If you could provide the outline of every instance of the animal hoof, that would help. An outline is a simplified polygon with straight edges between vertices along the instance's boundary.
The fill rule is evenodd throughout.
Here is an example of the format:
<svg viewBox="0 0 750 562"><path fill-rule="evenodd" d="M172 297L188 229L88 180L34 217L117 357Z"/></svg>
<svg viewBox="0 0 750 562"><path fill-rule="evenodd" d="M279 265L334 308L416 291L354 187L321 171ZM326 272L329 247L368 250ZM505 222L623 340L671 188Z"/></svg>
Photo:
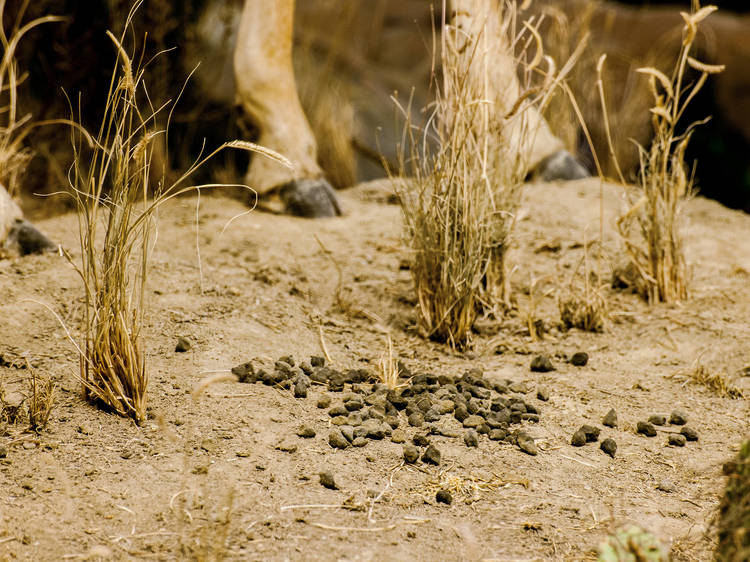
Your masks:
<svg viewBox="0 0 750 562"><path fill-rule="evenodd" d="M332 217L341 215L341 209L335 191L324 178L317 179L305 179L293 180L282 187L280 191L280 196L285 208L285 213L296 216L308 218L319 218Z"/></svg>
<svg viewBox="0 0 750 562"><path fill-rule="evenodd" d="M6 244L21 255L38 254L56 250L57 246L53 243L31 223L23 219L17 219L9 231Z"/></svg>
<svg viewBox="0 0 750 562"><path fill-rule="evenodd" d="M538 165L536 174L542 181L569 180L581 179L590 177L590 173L576 157L566 150L560 150L547 157Z"/></svg>

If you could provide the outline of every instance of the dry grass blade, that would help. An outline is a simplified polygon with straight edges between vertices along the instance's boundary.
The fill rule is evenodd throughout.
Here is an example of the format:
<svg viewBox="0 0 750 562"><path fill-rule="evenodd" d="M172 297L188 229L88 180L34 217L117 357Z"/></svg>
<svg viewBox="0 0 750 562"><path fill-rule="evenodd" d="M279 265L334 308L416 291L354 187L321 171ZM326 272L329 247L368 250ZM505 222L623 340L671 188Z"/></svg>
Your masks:
<svg viewBox="0 0 750 562"><path fill-rule="evenodd" d="M689 370L677 372L669 377L682 380L688 383L702 386L719 396L733 398L743 398L744 394L742 390L733 383L725 373L713 371L698 360L697 360Z"/></svg>
<svg viewBox="0 0 750 562"><path fill-rule="evenodd" d="M198 160L171 185L166 185L163 179L155 186L151 184L151 162L155 146L154 139L164 133L158 129L157 114L170 105L143 114L141 106L151 107L143 79L144 69L132 61L123 45L125 36L135 36L131 28L133 15L143 2L138 0L132 7L120 38L108 34L117 53L117 64L113 72L102 122L91 151L85 151L86 136L80 128L73 131L74 162L70 176L79 216L81 263L75 266L83 282L86 305L82 340L79 344L81 377L86 395L120 415L129 416L140 422L146 418L146 400L149 381L143 344L143 327L147 306L145 289L149 270L149 259L157 212L161 205L180 194L203 188L222 187L221 183L196 186L185 185L191 174L224 147L254 151L284 164L289 164L283 156L254 144L243 141L228 142Z"/></svg>
<svg viewBox="0 0 750 562"><path fill-rule="evenodd" d="M34 431L40 431L46 427L55 401L54 392L54 382L48 377L43 379L38 376L27 359L26 366L30 373L29 386L29 394L27 401L28 416L30 429Z"/></svg>
<svg viewBox="0 0 750 562"><path fill-rule="evenodd" d="M386 353L382 355L378 363L379 372L378 373L380 381L390 389L395 389L398 385L398 381L399 371L397 359L394 358L392 340L389 334L387 340L387 344L388 348Z"/></svg>
<svg viewBox="0 0 750 562"><path fill-rule="evenodd" d="M683 14L686 23L683 32L682 45L671 77L652 67L641 68L637 71L648 75L654 106L650 109L654 137L650 148L638 146L640 157L639 188L631 196L631 207L618 221L618 228L630 260L641 281L640 285L644 297L650 302L676 302L688 298L688 275L681 232L683 227L682 209L684 201L691 196L693 189L692 178L684 159L686 149L693 131L700 122L690 124L684 132L678 132L678 124L688 105L705 83L708 75L723 70L717 66L703 64L690 56L699 22L716 9L712 5L701 9L696 1L693 15ZM702 73L696 82L688 83L687 71L689 67Z"/></svg>

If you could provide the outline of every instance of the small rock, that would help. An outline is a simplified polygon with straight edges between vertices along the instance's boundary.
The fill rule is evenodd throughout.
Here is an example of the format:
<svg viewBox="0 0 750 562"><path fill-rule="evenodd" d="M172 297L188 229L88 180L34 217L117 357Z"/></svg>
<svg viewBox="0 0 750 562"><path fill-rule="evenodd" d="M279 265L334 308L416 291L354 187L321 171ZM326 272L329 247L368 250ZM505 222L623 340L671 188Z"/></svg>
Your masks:
<svg viewBox="0 0 750 562"><path fill-rule="evenodd" d="M324 367L325 363L325 359L323 357L315 356L311 356L310 360L310 364L313 368L320 367Z"/></svg>
<svg viewBox="0 0 750 562"><path fill-rule="evenodd" d="M359 410L363 408L364 404L362 400L359 396L357 396L349 400L344 403L344 407L350 412Z"/></svg>
<svg viewBox="0 0 750 562"><path fill-rule="evenodd" d="M278 450L285 452L292 453L296 452L298 448L297 444L287 439L283 439L274 447Z"/></svg>
<svg viewBox="0 0 750 562"><path fill-rule="evenodd" d="M545 354L541 354L535 356L532 360L530 366L530 370L533 372L549 372L555 370L555 368L552 363L549 357Z"/></svg>
<svg viewBox="0 0 750 562"><path fill-rule="evenodd" d="M579 431L583 431L585 433L587 442L596 442L599 438L600 433L600 429L594 426L584 424L580 427Z"/></svg>
<svg viewBox="0 0 750 562"><path fill-rule="evenodd" d="M93 431L88 425L84 424L80 424L77 429L79 433L86 435L90 435L94 432Z"/></svg>
<svg viewBox="0 0 750 562"><path fill-rule="evenodd" d="M667 420L665 415L658 414L654 414L654 415L649 416L648 421L650 423L657 426L662 426L666 424L666 420Z"/></svg>
<svg viewBox="0 0 750 562"><path fill-rule="evenodd" d="M400 393L392 389L387 392L386 396L386 400L392 404L395 408L399 410L403 410L408 405L408 400Z"/></svg>
<svg viewBox="0 0 750 562"><path fill-rule="evenodd" d="M435 408L431 408L424 413L424 421L429 423L439 421L441 418L441 414L437 412Z"/></svg>
<svg viewBox="0 0 750 562"><path fill-rule="evenodd" d="M388 415L383 418L383 421L389 425L393 430L397 429L400 425L400 421L398 417L392 415Z"/></svg>
<svg viewBox="0 0 750 562"><path fill-rule="evenodd" d="M408 422L410 426L417 427L421 427L424 423L424 416L419 412L415 412L408 416Z"/></svg>
<svg viewBox="0 0 750 562"><path fill-rule="evenodd" d="M489 439L495 441L499 441L505 439L507 435L507 432L503 429L492 429L489 434Z"/></svg>
<svg viewBox="0 0 750 562"><path fill-rule="evenodd" d="M611 457L614 458L617 449L617 445L615 441L611 438L607 438L602 441L599 448Z"/></svg>
<svg viewBox="0 0 750 562"><path fill-rule="evenodd" d="M311 382L308 376L304 374L299 374L295 380L294 389L293 393L295 398L306 398L308 391Z"/></svg>
<svg viewBox="0 0 750 562"><path fill-rule="evenodd" d="M667 493L672 493L677 491L676 485L670 480L665 478L660 481L657 486L657 490L663 491Z"/></svg>
<svg viewBox="0 0 750 562"><path fill-rule="evenodd" d="M426 463L437 465L439 465L441 460L441 454L439 450L433 445L429 445L422 456L421 460Z"/></svg>
<svg viewBox="0 0 750 562"><path fill-rule="evenodd" d="M311 427L307 424L301 425L296 434L304 439L310 439L315 437L315 430Z"/></svg>
<svg viewBox="0 0 750 562"><path fill-rule="evenodd" d="M453 414L455 419L460 422L463 423L470 415L468 411L467 406L463 404L458 404L455 408Z"/></svg>
<svg viewBox="0 0 750 562"><path fill-rule="evenodd" d="M694 429L687 426L681 427L680 434L686 438L687 441L697 441L699 437L698 432Z"/></svg>
<svg viewBox="0 0 750 562"><path fill-rule="evenodd" d="M398 444L405 443L406 439L406 433L401 429L395 429L392 434L391 439L392 442Z"/></svg>
<svg viewBox="0 0 750 562"><path fill-rule="evenodd" d="M430 442L429 438L427 434L415 434L412 439L413 444L420 447L425 447L429 446Z"/></svg>
<svg viewBox="0 0 750 562"><path fill-rule="evenodd" d="M329 437L328 441L330 446L334 448L345 449L350 445L349 441L345 438L340 429L336 428L332 428L329 433Z"/></svg>
<svg viewBox="0 0 750 562"><path fill-rule="evenodd" d="M231 369L231 373L235 375L240 383L253 383L257 382L258 378L253 365L251 361L236 366Z"/></svg>
<svg viewBox="0 0 750 562"><path fill-rule="evenodd" d="M214 453L217 449L217 444L213 439L209 438L204 438L200 444L200 448L209 453Z"/></svg>
<svg viewBox="0 0 750 562"><path fill-rule="evenodd" d="M573 435L571 439L571 445L576 447L580 447L586 444L587 440L586 437L586 433L582 429L578 429Z"/></svg>
<svg viewBox="0 0 750 562"><path fill-rule="evenodd" d="M469 429L464 435L464 441L467 447L478 447L478 433L473 429Z"/></svg>
<svg viewBox="0 0 750 562"><path fill-rule="evenodd" d="M485 419L478 415L471 415L465 418L463 422L463 426L467 428L478 428L481 424L485 423Z"/></svg>
<svg viewBox="0 0 750 562"><path fill-rule="evenodd" d="M668 437L668 444L674 446L683 447L686 442L686 437L681 434L670 434Z"/></svg>
<svg viewBox="0 0 750 562"><path fill-rule="evenodd" d="M575 366L580 367L587 365L589 358L588 353L580 351L573 354L570 359L570 363Z"/></svg>
<svg viewBox="0 0 750 562"><path fill-rule="evenodd" d="M37 443L33 441L24 441L22 447L27 450L34 449L37 447Z"/></svg>
<svg viewBox="0 0 750 562"><path fill-rule="evenodd" d="M537 398L542 401L548 401L549 399L550 393L548 388L542 386L537 389Z"/></svg>
<svg viewBox="0 0 750 562"><path fill-rule="evenodd" d="M6 446L2 445L0 445L0 458L6 458L8 454L8 450Z"/></svg>
<svg viewBox="0 0 750 562"><path fill-rule="evenodd" d="M346 382L346 376L342 373L338 371L330 371L328 378L328 389L333 392L341 392L343 389Z"/></svg>
<svg viewBox="0 0 750 562"><path fill-rule="evenodd" d="M337 426L345 425L349 423L349 420L347 416L340 415L332 418L331 419L331 424Z"/></svg>
<svg viewBox="0 0 750 562"><path fill-rule="evenodd" d="M507 388L512 392L523 394L529 392L529 386L526 382L522 381L517 381L510 384Z"/></svg>
<svg viewBox="0 0 750 562"><path fill-rule="evenodd" d="M642 434L648 437L654 437L657 433L655 427L651 423L647 422L639 421L637 424L637 433Z"/></svg>
<svg viewBox="0 0 750 562"><path fill-rule="evenodd" d="M295 361L291 355L287 355L279 358L279 362L281 362L285 363L291 367L295 367Z"/></svg>
<svg viewBox="0 0 750 562"><path fill-rule="evenodd" d="M299 364L300 368L305 374L309 376L313 373L313 369L312 365L308 362L307 361L303 361Z"/></svg>
<svg viewBox="0 0 750 562"><path fill-rule="evenodd" d="M342 434L350 443L353 442L354 438L355 438L354 433L354 428L351 426L347 425L343 425L339 427L339 428Z"/></svg>
<svg viewBox="0 0 750 562"><path fill-rule="evenodd" d="M519 431L516 436L515 440L518 447L524 452L530 455L534 456L538 454L539 450L534 442L533 438L523 431Z"/></svg>
<svg viewBox="0 0 750 562"><path fill-rule="evenodd" d="M316 404L318 408L323 409L324 409L330 406L332 400L330 396L326 394L322 394L319 398Z"/></svg>
<svg viewBox="0 0 750 562"><path fill-rule="evenodd" d="M367 443L368 442L367 438L360 436L355 438L352 442L352 446L357 447L364 447Z"/></svg>
<svg viewBox="0 0 750 562"><path fill-rule="evenodd" d="M669 423L675 425L686 425L688 417L684 411L680 410L674 410L671 414L669 419Z"/></svg>
<svg viewBox="0 0 750 562"><path fill-rule="evenodd" d="M403 455L404 461L408 464L412 464L416 463L419 457L419 451L417 447L411 444L406 444L403 448Z"/></svg>
<svg viewBox="0 0 750 562"><path fill-rule="evenodd" d="M348 416L349 412L348 411L343 404L339 403L329 409L328 413L330 417L343 416Z"/></svg>
<svg viewBox="0 0 750 562"><path fill-rule="evenodd" d="M439 503L443 503L448 505L452 505L452 497L451 492L445 489L440 489L436 494L436 501Z"/></svg>
<svg viewBox="0 0 750 562"><path fill-rule="evenodd" d="M335 481L334 475L331 472L325 471L319 473L320 484L326 488L334 490L338 490L339 488L338 484Z"/></svg>
<svg viewBox="0 0 750 562"><path fill-rule="evenodd" d="M175 352L188 352L191 348L191 342L187 338L183 337L179 337L175 348Z"/></svg>
<svg viewBox="0 0 750 562"><path fill-rule="evenodd" d="M375 419L368 419L361 426L365 432L365 436L370 439L379 440L384 438L386 434L390 434L390 427Z"/></svg>
<svg viewBox="0 0 750 562"><path fill-rule="evenodd" d="M521 414L521 421L527 421L533 423L538 423L541 417L537 414L528 413L525 413Z"/></svg>
<svg viewBox="0 0 750 562"><path fill-rule="evenodd" d="M610 409L604 417L602 421L602 425L609 427L616 428L618 423L617 420L617 414L615 409Z"/></svg>

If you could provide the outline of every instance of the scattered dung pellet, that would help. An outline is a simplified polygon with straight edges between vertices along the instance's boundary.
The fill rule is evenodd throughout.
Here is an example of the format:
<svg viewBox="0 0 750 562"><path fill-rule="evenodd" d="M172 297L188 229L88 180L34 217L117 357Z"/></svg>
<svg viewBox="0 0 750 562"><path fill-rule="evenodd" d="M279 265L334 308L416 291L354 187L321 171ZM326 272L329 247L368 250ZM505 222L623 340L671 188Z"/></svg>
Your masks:
<svg viewBox="0 0 750 562"><path fill-rule="evenodd" d="M338 490L339 487L335 480L334 476L330 471L325 471L319 473L320 484L326 488L333 490Z"/></svg>
<svg viewBox="0 0 750 562"><path fill-rule="evenodd" d="M258 381L258 376L255 371L255 369L251 361L236 366L231 369L231 373L235 375L240 383L254 383Z"/></svg>
<svg viewBox="0 0 750 562"><path fill-rule="evenodd" d="M686 425L688 417L684 411L680 410L675 410L670 414L669 423L673 425Z"/></svg>
<svg viewBox="0 0 750 562"><path fill-rule="evenodd" d="M507 432L503 429L492 429L489 434L488 436L490 440L497 441L503 440L507 437Z"/></svg>
<svg viewBox="0 0 750 562"><path fill-rule="evenodd" d="M429 438L427 434L415 434L412 439L413 444L420 447L425 447L429 446L430 442Z"/></svg>
<svg viewBox="0 0 750 562"><path fill-rule="evenodd" d="M352 446L357 447L364 447L367 443L368 442L367 438L360 436L355 438L352 442Z"/></svg>
<svg viewBox="0 0 750 562"><path fill-rule="evenodd" d="M587 365L589 358L588 353L580 351L574 353L570 358L570 363L575 366L580 367Z"/></svg>
<svg viewBox="0 0 750 562"><path fill-rule="evenodd" d="M571 439L571 445L576 447L580 447L586 444L587 440L586 437L586 433L582 429L578 429L573 435Z"/></svg>
<svg viewBox="0 0 750 562"><path fill-rule="evenodd" d="M313 368L320 367L324 367L325 363L325 358L318 356L311 356L310 359L310 364Z"/></svg>
<svg viewBox="0 0 750 562"><path fill-rule="evenodd" d="M431 408L424 413L424 421L429 423L439 421L441 418L441 414L437 412L434 408Z"/></svg>
<svg viewBox="0 0 750 562"><path fill-rule="evenodd" d="M651 423L647 422L639 421L637 424L637 433L642 434L648 437L654 437L657 433L655 427Z"/></svg>
<svg viewBox="0 0 750 562"><path fill-rule="evenodd" d="M393 430L396 430L400 425L400 421L398 417L392 415L388 415L383 418L383 421L389 425Z"/></svg>
<svg viewBox="0 0 750 562"><path fill-rule="evenodd" d="M344 403L344 407L345 407L347 411L354 412L352 411L357 411L363 408L364 404L360 397L356 397L349 400Z"/></svg>
<svg viewBox="0 0 750 562"><path fill-rule="evenodd" d="M665 478L665 479L660 480L656 488L661 491L668 493L672 493L677 491L676 485L670 480Z"/></svg>
<svg viewBox="0 0 750 562"><path fill-rule="evenodd" d="M316 436L315 430L309 425L306 424L299 427L297 434L298 436L304 438L312 438Z"/></svg>
<svg viewBox="0 0 750 562"><path fill-rule="evenodd" d="M655 414L650 416L649 415L648 422L656 426L662 426L666 424L667 419L665 415L659 414Z"/></svg>
<svg viewBox="0 0 750 562"><path fill-rule="evenodd" d="M617 449L617 445L615 441L611 438L607 438L602 441L599 448L611 457L614 458Z"/></svg>
<svg viewBox="0 0 750 562"><path fill-rule="evenodd" d="M523 431L519 431L516 436L515 440L518 447L524 452L528 454L533 456L537 455L539 451L532 437Z"/></svg>
<svg viewBox="0 0 750 562"><path fill-rule="evenodd" d="M190 340L184 337L178 337L177 343L175 348L175 352L180 352L178 353L186 352L190 350L192 346Z"/></svg>
<svg viewBox="0 0 750 562"><path fill-rule="evenodd" d="M532 372L549 372L555 370L555 368L552 363L550 359L546 354L541 354L534 356L529 367Z"/></svg>
<svg viewBox="0 0 750 562"><path fill-rule="evenodd" d="M350 445L349 441L345 438L340 429L336 428L332 428L329 433L329 437L328 441L330 446L334 448L345 449Z"/></svg>
<svg viewBox="0 0 750 562"><path fill-rule="evenodd" d="M615 409L610 409L604 417L602 421L602 425L609 427L616 428L618 423L617 418L617 414Z"/></svg>
<svg viewBox="0 0 750 562"><path fill-rule="evenodd" d="M698 432L694 429L687 426L681 427L680 434L686 438L687 441L697 441L699 437Z"/></svg>
<svg viewBox="0 0 750 562"><path fill-rule="evenodd" d="M294 386L293 394L295 398L306 398L307 396L309 387L311 383L309 377L303 374L296 378Z"/></svg>
<svg viewBox="0 0 750 562"><path fill-rule="evenodd" d="M403 448L403 456L405 463L412 464L416 463L419 457L419 451L417 447L411 444L406 444Z"/></svg>
<svg viewBox="0 0 750 562"><path fill-rule="evenodd" d="M600 429L597 427L585 424L580 427L579 431L583 431L585 434L587 442L594 442L598 441L600 433Z"/></svg>
<svg viewBox="0 0 750 562"><path fill-rule="evenodd" d="M323 409L324 409L330 406L332 400L330 396L326 394L324 394L319 397L317 402L316 404L318 408Z"/></svg>
<svg viewBox="0 0 750 562"><path fill-rule="evenodd" d="M445 489L440 489L436 494L436 501L439 503L443 503L447 505L452 505L452 497L451 492Z"/></svg>
<svg viewBox="0 0 750 562"><path fill-rule="evenodd" d="M276 444L275 449L285 452L292 453L296 452L298 448L297 444L288 439L283 439Z"/></svg>
<svg viewBox="0 0 750 562"><path fill-rule="evenodd" d="M537 389L537 398L542 401L548 401L550 396L550 393L548 388L542 386Z"/></svg>
<svg viewBox="0 0 750 562"><path fill-rule="evenodd" d="M329 409L328 413L330 417L343 416L348 416L349 412L344 406L343 404L339 403Z"/></svg>
<svg viewBox="0 0 750 562"><path fill-rule="evenodd" d="M478 435L476 431L470 428L464 435L464 441L467 447L478 447Z"/></svg>
<svg viewBox="0 0 750 562"><path fill-rule="evenodd" d="M485 423L485 419L478 415L471 415L465 418L463 422L463 426L467 428L478 428L481 424Z"/></svg>
<svg viewBox="0 0 750 562"><path fill-rule="evenodd" d="M460 404L456 406L456 407L453 413L455 419L461 423L463 423L470 415L467 408L465 404Z"/></svg>
<svg viewBox="0 0 750 562"><path fill-rule="evenodd" d="M439 465L441 460L441 452L433 445L429 445L422 456L421 460L426 463L437 465Z"/></svg>
<svg viewBox="0 0 750 562"><path fill-rule="evenodd" d="M406 433L401 429L395 429L392 433L391 437L391 441L394 443L400 444L405 442L406 440Z"/></svg>
<svg viewBox="0 0 750 562"><path fill-rule="evenodd" d="M279 362L283 362L292 367L296 366L295 365L295 361L292 355L286 355L279 358Z"/></svg>
<svg viewBox="0 0 750 562"><path fill-rule="evenodd" d="M686 442L686 437L681 434L670 434L668 437L668 444L674 446L683 447Z"/></svg>
<svg viewBox="0 0 750 562"><path fill-rule="evenodd" d="M413 412L408 418L408 422L410 426L415 427L420 427L424 425L424 416L419 412Z"/></svg>

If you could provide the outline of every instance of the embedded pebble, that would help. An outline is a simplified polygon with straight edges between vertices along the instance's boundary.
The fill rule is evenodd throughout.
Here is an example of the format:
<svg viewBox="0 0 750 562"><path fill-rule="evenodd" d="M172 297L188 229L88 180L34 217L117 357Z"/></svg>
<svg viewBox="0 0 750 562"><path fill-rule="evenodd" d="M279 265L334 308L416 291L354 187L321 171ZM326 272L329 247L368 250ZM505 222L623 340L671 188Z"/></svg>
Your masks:
<svg viewBox="0 0 750 562"><path fill-rule="evenodd" d="M505 439L507 435L507 432L503 429L492 429L488 435L490 440L499 441Z"/></svg>
<svg viewBox="0 0 750 562"><path fill-rule="evenodd" d="M699 437L698 432L694 429L687 426L681 427L680 434L686 438L687 441L697 441Z"/></svg>
<svg viewBox="0 0 750 562"><path fill-rule="evenodd" d="M325 471L319 473L320 484L326 488L338 491L339 487L335 480L334 476L331 472Z"/></svg>
<svg viewBox="0 0 750 562"><path fill-rule="evenodd" d="M342 403L338 403L329 409L328 413L331 417L342 416L348 416L349 412Z"/></svg>
<svg viewBox="0 0 750 562"><path fill-rule="evenodd" d="M545 387L539 387L537 390L537 398L542 401L548 401L550 396L549 388Z"/></svg>
<svg viewBox="0 0 750 562"><path fill-rule="evenodd" d="M478 415L471 415L465 418L463 422L463 426L467 428L476 428L485 422L484 418Z"/></svg>
<svg viewBox="0 0 750 562"><path fill-rule="evenodd" d="M537 455L539 451L532 437L523 431L519 431L516 436L515 439L517 446L524 452L528 454L533 456Z"/></svg>
<svg viewBox="0 0 750 562"><path fill-rule="evenodd" d="M602 421L602 425L609 427L616 428L618 424L617 418L617 414L615 409L610 409L604 417Z"/></svg>
<svg viewBox="0 0 750 562"><path fill-rule="evenodd" d="M583 431L586 437L586 442L594 442L598 441L600 433L600 429L597 427L585 424L580 427L579 431Z"/></svg>
<svg viewBox="0 0 750 562"><path fill-rule="evenodd" d="M405 463L412 464L416 463L419 458L419 449L415 446L411 444L406 444L403 448L403 456Z"/></svg>
<svg viewBox="0 0 750 562"><path fill-rule="evenodd" d="M655 427L651 423L647 422L639 421L637 424L637 433L642 434L648 437L654 437L657 433Z"/></svg>
<svg viewBox="0 0 750 562"><path fill-rule="evenodd" d="M587 441L586 434L582 429L578 429L573 435L571 439L571 445L578 447L585 445Z"/></svg>
<svg viewBox="0 0 750 562"><path fill-rule="evenodd" d="M617 445L615 441L611 438L607 438L602 441L599 448L611 457L614 458L617 449Z"/></svg>
<svg viewBox="0 0 750 562"><path fill-rule="evenodd" d="M312 438L316 436L315 430L310 426L305 424L300 427L297 432L297 436L304 438Z"/></svg>
<svg viewBox="0 0 750 562"><path fill-rule="evenodd" d="M275 445L275 449L285 452L292 453L296 452L298 448L297 444L287 439L283 439Z"/></svg>
<svg viewBox="0 0 750 562"><path fill-rule="evenodd" d="M688 417L684 411L680 410L675 410L670 414L669 423L673 425L686 425Z"/></svg>
<svg viewBox="0 0 750 562"><path fill-rule="evenodd" d="M464 441L467 447L478 447L478 435L476 431L470 428L464 435Z"/></svg>
<svg viewBox="0 0 750 562"><path fill-rule="evenodd" d="M330 396L326 394L322 394L318 399L317 404L316 404L318 408L323 409L324 409L330 406L332 400Z"/></svg>
<svg viewBox="0 0 750 562"><path fill-rule="evenodd" d="M186 352L190 350L192 346L190 340L184 337L178 337L177 343L175 348L175 352L181 353Z"/></svg>
<svg viewBox="0 0 750 562"><path fill-rule="evenodd" d="M392 432L391 441L394 443L400 444L405 442L406 440L406 433L401 429L396 429Z"/></svg>
<svg viewBox="0 0 750 562"><path fill-rule="evenodd" d="M443 503L451 506L453 500L450 491L444 489L440 489L436 494L436 501L439 503Z"/></svg>
<svg viewBox="0 0 750 562"><path fill-rule="evenodd" d="M686 442L686 437L681 434L670 434L668 437L668 444L674 446L683 447Z"/></svg>
<svg viewBox="0 0 750 562"><path fill-rule="evenodd" d="M368 440L364 437L360 436L355 438L352 442L352 446L357 447L363 447L367 444Z"/></svg>
<svg viewBox="0 0 750 562"><path fill-rule="evenodd" d="M422 456L421 460L426 463L437 465L439 465L441 460L441 452L433 445L429 445Z"/></svg>
<svg viewBox="0 0 750 562"><path fill-rule="evenodd" d="M648 421L650 423L657 426L662 426L666 424L667 419L665 415L659 414L656 414L649 416Z"/></svg>
<svg viewBox="0 0 750 562"><path fill-rule="evenodd" d="M350 445L349 441L345 438L340 429L334 427L329 433L329 437L328 441L330 446L334 448L345 449Z"/></svg>
<svg viewBox="0 0 750 562"><path fill-rule="evenodd" d="M575 366L580 367L587 365L589 358L588 353L580 351L573 354L570 359L570 363Z"/></svg>
<svg viewBox="0 0 750 562"><path fill-rule="evenodd" d="M549 372L555 370L555 368L552 363L549 357L545 354L541 354L535 356L532 360L530 366L530 370L533 372Z"/></svg>
<svg viewBox="0 0 750 562"><path fill-rule="evenodd" d="M657 485L657 489L668 493L674 493L677 489L676 485L670 480L665 478L665 479L660 480L659 484Z"/></svg>

